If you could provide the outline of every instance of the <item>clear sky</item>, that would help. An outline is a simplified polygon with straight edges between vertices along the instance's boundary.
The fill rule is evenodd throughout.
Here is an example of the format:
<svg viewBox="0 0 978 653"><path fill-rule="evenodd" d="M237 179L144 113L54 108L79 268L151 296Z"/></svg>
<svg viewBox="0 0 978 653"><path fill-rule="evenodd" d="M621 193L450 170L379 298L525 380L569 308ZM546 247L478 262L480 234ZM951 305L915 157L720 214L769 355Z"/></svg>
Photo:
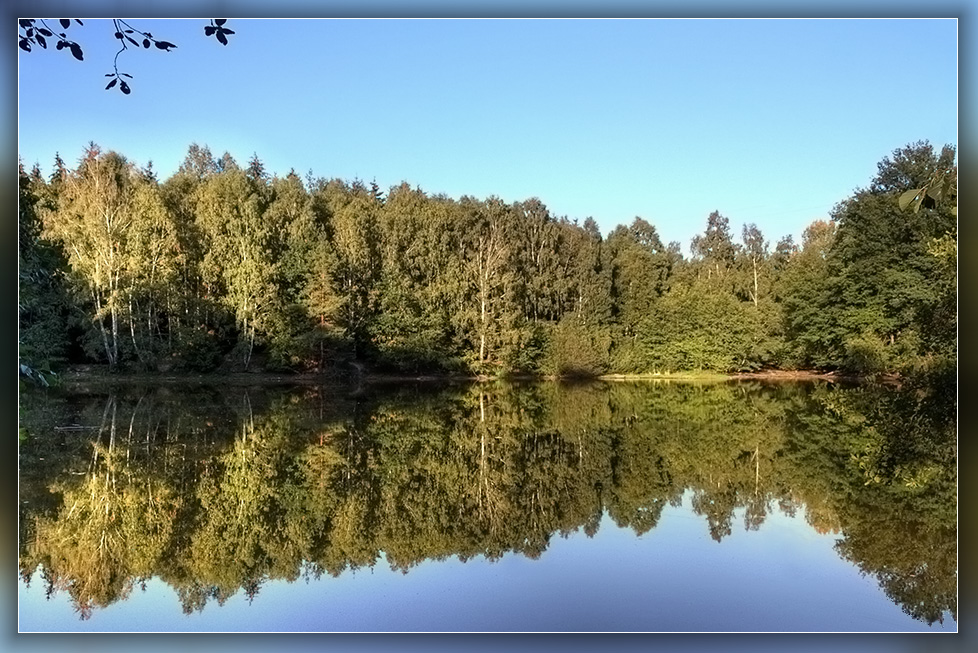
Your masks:
<svg viewBox="0 0 978 653"><path fill-rule="evenodd" d="M581 220L593 216L605 233L639 215L655 225L664 241L680 241L685 252L714 209L728 217L738 240L743 223L756 222L772 245L789 233L798 241L804 228L872 179L878 162L895 149L918 140L957 145L958 22L952 19L382 20L231 19L226 25L236 31L226 48L203 34L204 19L168 20L134 19L132 25L178 45L172 52L132 50L119 56L119 70L133 75L131 96L104 89L117 47L110 21L92 19L68 31L85 49L84 63L52 48L19 54L19 155L28 167L38 162L47 175L56 151L73 166L90 140L141 165L151 162L162 180L174 172L192 143L209 146L216 156L227 151L243 165L256 153L270 172L375 181L383 188L405 181L431 194L497 196L509 202L538 196L555 215Z"/></svg>

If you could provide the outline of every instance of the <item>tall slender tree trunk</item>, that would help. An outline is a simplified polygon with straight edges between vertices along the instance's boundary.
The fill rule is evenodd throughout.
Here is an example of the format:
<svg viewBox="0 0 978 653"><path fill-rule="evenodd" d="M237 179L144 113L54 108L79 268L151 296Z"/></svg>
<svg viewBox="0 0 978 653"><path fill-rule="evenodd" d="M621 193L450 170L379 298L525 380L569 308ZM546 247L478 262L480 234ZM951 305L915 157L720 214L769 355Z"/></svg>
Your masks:
<svg viewBox="0 0 978 653"><path fill-rule="evenodd" d="M112 357L113 365L118 364L118 341L119 337L118 310L119 272L115 263L115 250L112 243L110 243L108 264L109 296L111 320L112 338ZM107 230L111 235L111 224L108 216L106 216L107 226Z"/></svg>
<svg viewBox="0 0 978 653"><path fill-rule="evenodd" d="M248 345L243 355L243 359L244 369L247 370L250 363L250 360L254 343L254 330L253 326L248 318L244 316L242 324L242 333L240 337L244 337L248 339Z"/></svg>
<svg viewBox="0 0 978 653"><path fill-rule="evenodd" d="M480 407L480 423L484 425L480 429L480 451L479 468L480 476L478 488L478 503L480 518L482 517L483 499L483 488L489 489L486 477L486 455L485 451L486 445L486 430L484 426L485 418L485 395L480 391L479 401Z"/></svg>
<svg viewBox="0 0 978 653"><path fill-rule="evenodd" d="M245 361L245 370L247 370L250 364L250 360L252 356L255 340L255 330L252 324L249 335L249 344L247 353Z"/></svg>
<svg viewBox="0 0 978 653"><path fill-rule="evenodd" d="M759 484L759 445L757 445L755 449L754 455L755 461L755 492L754 490L755 497L757 496Z"/></svg>
<svg viewBox="0 0 978 653"><path fill-rule="evenodd" d="M752 257L753 271L753 283L754 289L752 298L756 308L757 307L758 301L758 284L757 265L757 261L756 257Z"/></svg>
<svg viewBox="0 0 978 653"><path fill-rule="evenodd" d="M118 285L119 275L116 270L114 278L110 278L110 306L112 330L112 341L113 359L117 364L118 360L119 322L119 283Z"/></svg>
<svg viewBox="0 0 978 653"><path fill-rule="evenodd" d="M142 355L139 348L135 332L135 327L136 321L133 308L133 300L132 291L131 288L128 294L129 326L132 345L135 353L138 359L142 360Z"/></svg>
<svg viewBox="0 0 978 653"><path fill-rule="evenodd" d="M486 282L482 280L480 292L480 338L479 361L481 363L485 362L486 340L487 318L487 313Z"/></svg>
<svg viewBox="0 0 978 653"><path fill-rule="evenodd" d="M174 330L180 328L180 319L179 312L167 310L168 317L167 348L168 353L172 353L173 349L172 338Z"/></svg>
<svg viewBox="0 0 978 653"><path fill-rule="evenodd" d="M102 314L102 305L100 297L97 291L93 289L92 292L93 299L95 303L98 326L100 334L102 338L103 344L106 354L110 366L114 366L115 362L112 355L112 350L108 338Z"/></svg>
<svg viewBox="0 0 978 653"><path fill-rule="evenodd" d="M118 340L119 336L118 313L117 308L114 301L111 307L112 343L112 358L113 364L118 363Z"/></svg>
<svg viewBox="0 0 978 653"><path fill-rule="evenodd" d="M114 449L116 434L117 401L114 395L111 399L112 411L110 426L110 436L108 450L110 454Z"/></svg>

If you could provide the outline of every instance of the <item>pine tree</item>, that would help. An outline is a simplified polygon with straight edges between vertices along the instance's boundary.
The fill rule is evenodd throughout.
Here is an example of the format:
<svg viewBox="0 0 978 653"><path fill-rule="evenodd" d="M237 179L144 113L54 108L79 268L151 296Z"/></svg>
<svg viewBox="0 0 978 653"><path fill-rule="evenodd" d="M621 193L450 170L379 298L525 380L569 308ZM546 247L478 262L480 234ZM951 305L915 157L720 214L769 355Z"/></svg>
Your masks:
<svg viewBox="0 0 978 653"><path fill-rule="evenodd" d="M20 162L19 168L18 225L19 236L18 259L19 276L18 311L19 316L18 351L21 373L46 384L45 371L50 371L64 361L68 345L67 321L68 299L63 276L68 265L59 247L45 236L40 215L42 196L49 191L37 168L28 176Z"/></svg>

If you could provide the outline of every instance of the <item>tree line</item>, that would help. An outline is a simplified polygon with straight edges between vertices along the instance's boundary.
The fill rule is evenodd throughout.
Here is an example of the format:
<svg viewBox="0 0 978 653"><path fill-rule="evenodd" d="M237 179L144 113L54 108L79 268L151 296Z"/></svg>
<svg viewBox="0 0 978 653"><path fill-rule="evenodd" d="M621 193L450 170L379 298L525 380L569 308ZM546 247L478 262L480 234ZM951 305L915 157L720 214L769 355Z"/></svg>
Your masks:
<svg viewBox="0 0 978 653"><path fill-rule="evenodd" d="M536 198L516 202L429 194L404 182L384 191L372 182L269 174L256 154L246 166L194 143L177 171L162 182L153 170L91 143L73 169L57 156L50 177L19 165L20 356L22 373L38 378L69 363L103 363L112 368L146 371L325 370L369 369L401 373L580 375L815 368L871 374L954 364L956 355L956 149L917 141L881 160L875 179L804 230L801 244L788 235L774 244L753 224L745 224L737 239L726 216L714 210L684 256L679 242L663 243L654 225L639 217L603 236L592 217L581 222L554 215ZM923 188L908 208L906 194Z"/></svg>

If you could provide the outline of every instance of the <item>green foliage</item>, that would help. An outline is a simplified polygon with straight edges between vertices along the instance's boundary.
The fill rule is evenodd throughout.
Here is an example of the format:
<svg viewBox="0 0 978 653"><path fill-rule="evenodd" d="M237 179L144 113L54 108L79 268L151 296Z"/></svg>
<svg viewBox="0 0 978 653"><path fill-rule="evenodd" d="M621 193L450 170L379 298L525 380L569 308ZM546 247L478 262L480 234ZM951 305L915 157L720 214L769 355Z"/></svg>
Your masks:
<svg viewBox="0 0 978 653"><path fill-rule="evenodd" d="M182 329L180 333L181 347L175 359L175 367L179 370L201 373L212 371L219 366L227 352L221 345L222 338L212 329L202 326L197 328L190 327Z"/></svg>
<svg viewBox="0 0 978 653"><path fill-rule="evenodd" d="M339 323L354 346L356 355L367 345L369 326L376 310L377 296L376 287L380 271L380 231L377 222L377 199L359 182L354 182L350 187L336 182L331 182L322 189L330 215L331 243L335 256L334 280L343 304L339 317Z"/></svg>
<svg viewBox="0 0 978 653"><path fill-rule="evenodd" d="M639 324L652 308L655 302L668 289L668 280L674 261L663 245L654 227L644 220L636 217L630 227L621 226L612 231L607 240L607 249L610 260L609 267L611 274L611 291L616 318L627 336L634 335Z"/></svg>
<svg viewBox="0 0 978 653"><path fill-rule="evenodd" d="M830 281L828 258L835 238L836 226L833 221L814 221L804 230L802 248L791 255L782 275L782 293L783 321L787 344L786 359L791 366L823 368L837 366L836 348L843 336L831 314L821 308L830 302L835 290Z"/></svg>
<svg viewBox="0 0 978 653"><path fill-rule="evenodd" d="M706 281L698 281L689 286L678 286L660 300L640 326L639 337L646 353L645 372L670 372L684 370L710 370L722 372L756 368L770 360L770 353L763 347L764 333L762 316L753 305L742 302L729 293L716 293Z"/></svg>
<svg viewBox="0 0 978 653"><path fill-rule="evenodd" d="M207 244L202 265L205 282L223 289L222 301L235 317L238 330L237 354L243 366L247 368L256 343L269 333L271 317L275 309L277 261L274 255L275 243L280 237L281 226L264 219L268 203L268 192L264 180L236 167L206 179L201 187L198 202L198 220Z"/></svg>
<svg viewBox="0 0 978 653"><path fill-rule="evenodd" d="M684 260L679 243L663 244L654 225L639 217L603 237L593 218L579 223L553 215L537 197L517 202L431 196L402 182L385 193L375 184L271 175L256 154L243 169L228 153L216 159L207 148L192 144L177 172L160 184L153 171L91 144L73 171L58 158L50 181L20 170L20 358L28 371L55 369L67 359L141 370L227 371L259 368L298 371L356 368L413 373L593 375L605 372L729 371L779 367L812 367L866 372L918 370L957 358L956 184L953 147L936 154L926 143L916 143L885 158L872 185L837 205L829 221L815 221L805 232L800 249L786 237L773 249L754 223L743 225L741 243L733 243L730 221L715 210L691 245L692 259Z"/></svg>
<svg viewBox="0 0 978 653"><path fill-rule="evenodd" d="M567 316L555 325L550 331L545 355L540 368L543 373L554 376L575 377L591 377L601 375L610 369L610 349L611 341L610 332L607 327L585 325L575 316Z"/></svg>
<svg viewBox="0 0 978 653"><path fill-rule="evenodd" d="M948 332L931 322L940 313L940 321L947 322L947 312L937 308L946 301L949 275L941 274L938 260L927 251L933 242L951 232L955 227L954 203L952 193L922 204L914 211L903 211L898 197L909 189L924 184L936 174L951 178L955 150L947 146L938 157L928 143L917 143L896 151L879 164L879 173L867 190L860 190L851 198L835 207L833 218L838 228L827 259L822 291L814 299L814 310L824 313L825 325L815 324L807 329L820 328L830 339L820 335L828 364L860 370L883 368L888 369L907 364L910 348L917 347L916 356L947 355L952 346L934 347L937 343L929 338L920 338L918 333ZM877 340L886 343L887 348L897 345L899 356L881 350Z"/></svg>
<svg viewBox="0 0 978 653"><path fill-rule="evenodd" d="M864 332L863 334L847 339L845 343L845 359L844 364L847 369L860 374L874 374L885 371L888 367L889 360L888 353L882 341L871 332Z"/></svg>
<svg viewBox="0 0 978 653"><path fill-rule="evenodd" d="M931 250L938 241L946 246L954 241L956 196L954 150L946 146L938 157L927 143L916 143L898 150L879 164L879 172L870 185L836 207L832 214L834 230L821 223L813 224L802 250L785 271L784 300L785 328L790 356L801 364L822 367L840 367L863 373L914 369L932 358L954 359L956 347L956 312L950 308L956 297L956 276ZM936 190L924 200L918 196L911 212L907 192L930 185Z"/></svg>
<svg viewBox="0 0 978 653"><path fill-rule="evenodd" d="M937 262L934 280L934 296L919 306L915 317L921 343L917 350L927 352L936 358L948 361L957 361L957 320L958 298L957 261L957 231L956 227L945 234L930 241L927 251Z"/></svg>
<svg viewBox="0 0 978 653"><path fill-rule="evenodd" d="M714 211L708 216L707 227L703 235L694 237L691 246L692 252L702 264L705 275L709 278L721 279L726 276L729 270L733 267L737 253L737 247L733 244L729 224L729 219L722 215L718 211Z"/></svg>
<svg viewBox="0 0 978 653"><path fill-rule="evenodd" d="M39 194L47 191L38 171L28 175L21 164L19 169L18 225L19 235L18 262L19 269L18 326L18 353L22 374L44 385L48 383L51 369L64 361L69 343L67 330L69 302L64 277L65 260L60 248L44 236L38 211L44 204Z"/></svg>

